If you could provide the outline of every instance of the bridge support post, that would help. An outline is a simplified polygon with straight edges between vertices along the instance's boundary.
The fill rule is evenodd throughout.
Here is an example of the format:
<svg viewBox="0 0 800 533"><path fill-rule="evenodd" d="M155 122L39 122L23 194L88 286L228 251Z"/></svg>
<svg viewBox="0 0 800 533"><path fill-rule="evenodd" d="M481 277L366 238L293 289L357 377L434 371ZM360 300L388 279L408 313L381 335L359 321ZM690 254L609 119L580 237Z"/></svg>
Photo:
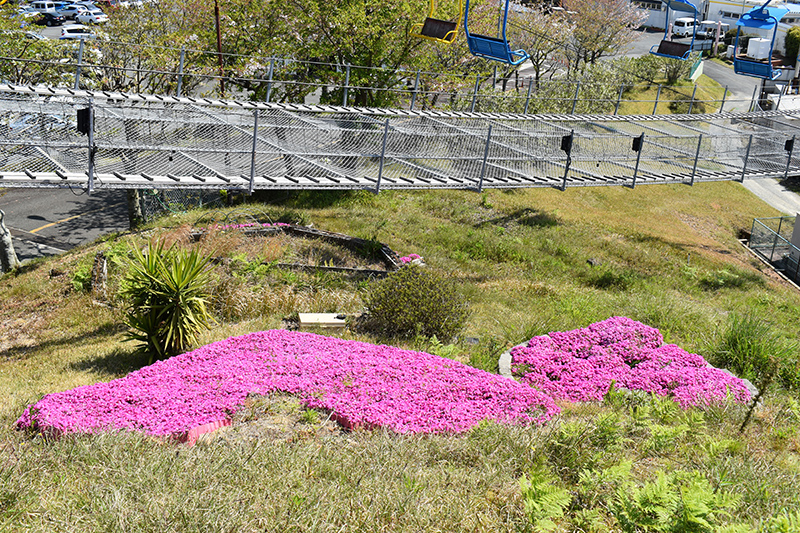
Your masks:
<svg viewBox="0 0 800 533"><path fill-rule="evenodd" d="M267 93L266 91L265 103L269 103L271 98L272 86L273 77L274 69L274 58L270 60L270 64L268 72Z"/></svg>
<svg viewBox="0 0 800 533"><path fill-rule="evenodd" d="M346 74L345 83L343 89L343 106L347 108L348 102L348 96L350 76L350 64L346 64Z"/></svg>
<svg viewBox="0 0 800 533"><path fill-rule="evenodd" d="M484 155L479 179L478 188L478 192L482 192L482 186L488 159L492 132L492 124L490 124L488 129L488 133L484 151Z"/></svg>
<svg viewBox="0 0 800 533"><path fill-rule="evenodd" d="M569 172L571 164L571 152L573 144L574 136L574 129L566 136L562 136L561 143L561 150L565 152L567 156L567 160L565 166L565 170L562 183L560 190L565 192Z"/></svg>
<svg viewBox="0 0 800 533"><path fill-rule="evenodd" d="M382 147L380 159L379 164L379 169L377 181L375 190L375 194L378 194L380 190L380 186L382 178L383 171L385 158L385 154L388 136L389 126L390 119L386 118L385 125L382 143Z"/></svg>
<svg viewBox="0 0 800 533"><path fill-rule="evenodd" d="M254 189L254 185L256 161L256 151L258 136L258 132L259 110L255 108L254 113L253 139L252 144L250 167L250 177L248 189L248 195L252 195Z"/></svg>
<svg viewBox="0 0 800 533"><path fill-rule="evenodd" d="M793 148L796 136L794 134L791 139L785 143L785 149L787 152L787 161L784 174L784 179L787 178L793 152Z"/></svg>
<svg viewBox="0 0 800 533"><path fill-rule="evenodd" d="M417 96L420 76L420 70L417 70L412 95L410 106L410 110L413 111L414 109Z"/></svg>
<svg viewBox="0 0 800 533"><path fill-rule="evenodd" d="M756 105L756 99L758 94L759 88L757 84L754 88L753 95L751 99L751 103L748 112L752 112L754 109Z"/></svg>
<svg viewBox="0 0 800 533"><path fill-rule="evenodd" d="M576 105L578 100L579 91L580 89L581 83L582 82L578 81L576 87L575 93L573 99L572 107L571 112L570 114L574 114L576 109Z"/></svg>
<svg viewBox="0 0 800 533"><path fill-rule="evenodd" d="M477 96L479 88L480 82L480 76L479 73L476 77L475 85L474 87L472 100L470 108L470 112L474 112L476 103Z"/></svg>
<svg viewBox="0 0 800 533"><path fill-rule="evenodd" d="M79 88L81 74L83 54L84 48L84 40L80 38L78 53L74 84L74 90L78 90Z"/></svg>
<svg viewBox="0 0 800 533"><path fill-rule="evenodd" d="M726 99L728 91L728 87L726 84L724 91L720 106L719 113L722 113Z"/></svg>
<svg viewBox="0 0 800 533"><path fill-rule="evenodd" d="M179 99L182 95L182 87L184 66L185 56L185 46L182 46L181 48L179 60L179 67L177 83L176 95Z"/></svg>
<svg viewBox="0 0 800 533"><path fill-rule="evenodd" d="M690 184L692 186L694 185L695 177L701 148L703 136L702 132L699 136L697 148L693 166L692 174Z"/></svg>
<svg viewBox="0 0 800 533"><path fill-rule="evenodd" d="M618 112L621 100L622 94L623 94L625 85L621 83L620 89L618 94L618 98L616 102L615 109L613 114L617 116Z"/></svg>
<svg viewBox="0 0 800 533"><path fill-rule="evenodd" d="M90 98L88 104L88 116L89 126L87 135L88 141L88 181L87 194L90 195L93 193L94 185L94 178L95 156L96 149L94 145L94 120L93 99ZM83 40L81 40L81 44L83 44Z"/></svg>
<svg viewBox="0 0 800 533"><path fill-rule="evenodd" d="M643 150L645 134L643 132L640 136L633 139L632 149L636 151L637 155L631 188L635 188L636 181L638 174L638 170L640 162L641 154Z"/></svg>
<svg viewBox="0 0 800 533"><path fill-rule="evenodd" d="M696 92L697 88L697 84L694 85L694 86L692 95L689 107L688 114L692 114L693 107L695 100Z"/></svg>
<svg viewBox="0 0 800 533"><path fill-rule="evenodd" d="M532 77L529 77L529 83L528 88L525 105L524 109L523 114L527 114L528 112L531 95L533 85L532 82Z"/></svg>
<svg viewBox="0 0 800 533"><path fill-rule="evenodd" d="M753 134L750 134L746 150L745 159L744 159L742 171L740 179L737 181L743 182L745 177L747 164L749 157L752 144Z"/></svg>
<svg viewBox="0 0 800 533"><path fill-rule="evenodd" d="M657 107L659 102L661 90L662 90L662 86L660 83L658 86L657 93L653 109L652 115L655 115L657 111Z"/></svg>

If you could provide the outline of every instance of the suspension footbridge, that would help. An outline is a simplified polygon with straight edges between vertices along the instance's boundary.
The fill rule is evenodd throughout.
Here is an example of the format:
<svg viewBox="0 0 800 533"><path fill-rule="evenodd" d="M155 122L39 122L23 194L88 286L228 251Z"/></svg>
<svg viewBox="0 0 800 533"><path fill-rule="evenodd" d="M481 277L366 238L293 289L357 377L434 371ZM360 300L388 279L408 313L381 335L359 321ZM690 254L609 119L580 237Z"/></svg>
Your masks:
<svg viewBox="0 0 800 533"><path fill-rule="evenodd" d="M800 171L800 158L795 154L794 139L800 129L799 112L789 111L672 115L541 115L362 108L341 106L265 103L209 98L166 96L0 84L0 187L82 188L90 192L101 189L223 189L248 191L263 189L360 189L376 191L395 189L467 189L600 186L629 186L653 183L687 183L781 177Z"/></svg>

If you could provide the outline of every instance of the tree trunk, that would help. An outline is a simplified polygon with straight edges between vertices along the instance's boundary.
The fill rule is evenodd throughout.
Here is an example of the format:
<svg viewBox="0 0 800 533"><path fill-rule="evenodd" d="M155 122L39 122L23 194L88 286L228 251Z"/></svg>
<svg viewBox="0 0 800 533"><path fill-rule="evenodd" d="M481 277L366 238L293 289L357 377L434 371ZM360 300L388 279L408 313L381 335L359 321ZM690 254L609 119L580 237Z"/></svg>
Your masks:
<svg viewBox="0 0 800 533"><path fill-rule="evenodd" d="M141 225L144 221L144 216L141 207L140 197L141 193L138 189L129 189L127 192L127 198L129 222L130 229L134 229Z"/></svg>
<svg viewBox="0 0 800 533"><path fill-rule="evenodd" d="M4 223L4 212L0 209L0 273L4 273L9 272L19 267L20 265L13 246L13 243L10 232L6 227Z"/></svg>

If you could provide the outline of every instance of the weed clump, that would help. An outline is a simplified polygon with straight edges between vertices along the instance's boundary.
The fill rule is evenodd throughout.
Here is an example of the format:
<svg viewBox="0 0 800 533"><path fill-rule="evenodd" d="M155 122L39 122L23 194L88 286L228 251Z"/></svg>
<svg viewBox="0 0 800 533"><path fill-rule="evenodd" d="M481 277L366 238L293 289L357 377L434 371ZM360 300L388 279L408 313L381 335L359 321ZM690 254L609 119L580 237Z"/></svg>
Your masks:
<svg viewBox="0 0 800 533"><path fill-rule="evenodd" d="M781 338L768 323L751 314L734 314L718 339L716 345L711 348L710 360L715 366L726 367L738 375L759 383L765 380L767 376L777 372L777 379L784 387L797 390L800 386L800 364L796 356L797 345Z"/></svg>
<svg viewBox="0 0 800 533"><path fill-rule="evenodd" d="M408 337L416 335L435 336L439 339L449 340L462 330L469 315L469 306L465 297L461 295L452 281L428 269L414 265L407 265L391 273L384 279L378 282L370 289L366 299L367 318L366 329L393 336Z"/></svg>

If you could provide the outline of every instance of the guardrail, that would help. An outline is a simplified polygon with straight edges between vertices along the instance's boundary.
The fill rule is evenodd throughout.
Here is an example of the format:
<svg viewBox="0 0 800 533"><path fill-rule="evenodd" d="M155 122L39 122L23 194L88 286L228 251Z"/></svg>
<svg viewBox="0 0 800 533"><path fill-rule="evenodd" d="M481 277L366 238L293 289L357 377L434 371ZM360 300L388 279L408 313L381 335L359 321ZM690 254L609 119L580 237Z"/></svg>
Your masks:
<svg viewBox="0 0 800 533"><path fill-rule="evenodd" d="M68 187L144 189L312 189L461 189L596 186L622 185L630 187L645 183L685 183L785 176L800 171L800 159L794 153L795 112L726 113L709 115L619 116L597 115L528 115L508 113L475 113L271 103L34 87L0 86L0 187Z"/></svg>

